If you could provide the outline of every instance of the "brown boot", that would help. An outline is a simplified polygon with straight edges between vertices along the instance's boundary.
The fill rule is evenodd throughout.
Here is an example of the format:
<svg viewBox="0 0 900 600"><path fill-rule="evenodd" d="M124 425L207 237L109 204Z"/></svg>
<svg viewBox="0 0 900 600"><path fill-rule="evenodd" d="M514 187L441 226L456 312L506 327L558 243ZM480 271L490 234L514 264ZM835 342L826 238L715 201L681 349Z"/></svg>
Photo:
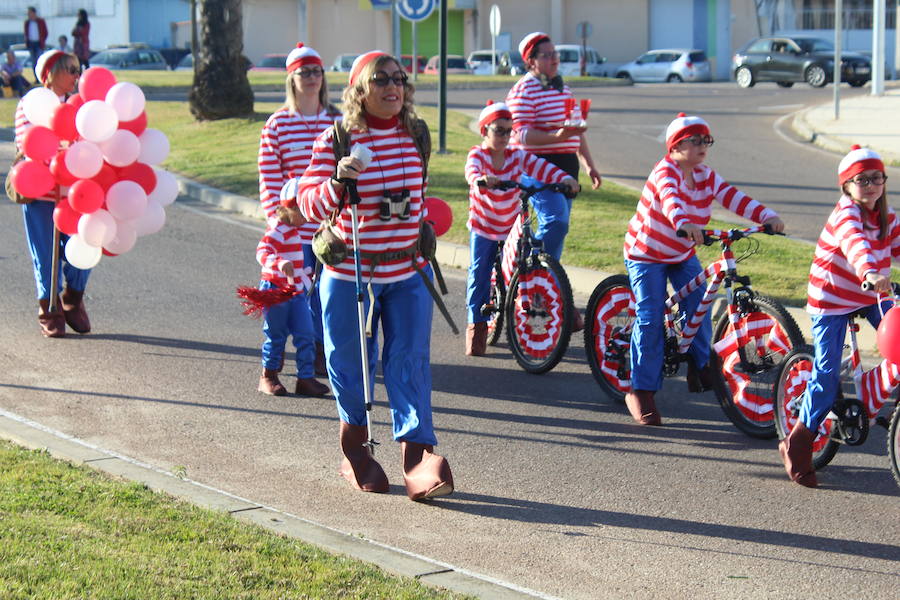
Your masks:
<svg viewBox="0 0 900 600"><path fill-rule="evenodd" d="M77 291L67 287L61 295L62 307L66 323L76 332L82 334L90 333L91 328L90 322L83 301L84 291Z"/></svg>
<svg viewBox="0 0 900 600"><path fill-rule="evenodd" d="M325 397L330 394L330 388L326 385L313 378L306 378L300 379L298 378L295 389L295 394L300 396Z"/></svg>
<svg viewBox="0 0 900 600"><path fill-rule="evenodd" d="M316 376L326 377L328 376L327 365L324 350L324 345L318 342L315 344L316 352L314 362L314 372Z"/></svg>
<svg viewBox="0 0 900 600"><path fill-rule="evenodd" d="M60 308L60 301L57 302L56 311L51 313L49 300L40 299L39 302L39 312L38 319L43 337L58 338L65 336L65 317Z"/></svg>
<svg viewBox="0 0 900 600"><path fill-rule="evenodd" d="M576 307L573 312L572 327L572 332L576 332L584 330L584 320L579 310Z"/></svg>
<svg viewBox="0 0 900 600"><path fill-rule="evenodd" d="M379 463L373 458L365 444L367 440L367 427L351 425L341 421L340 426L340 443L344 458L339 472L355 489L366 492L385 493L389 491L389 485L387 477Z"/></svg>
<svg viewBox="0 0 900 600"><path fill-rule="evenodd" d="M686 378L689 392L698 393L709 391L713 389L713 377L709 362L701 369L696 368L693 358L688 357L688 368Z"/></svg>
<svg viewBox="0 0 900 600"><path fill-rule="evenodd" d="M452 493L454 489L453 477L448 463L444 457L434 454L432 446L413 442L401 441L401 450L403 463L404 479L409 499L414 501L448 495Z"/></svg>
<svg viewBox="0 0 900 600"><path fill-rule="evenodd" d="M778 448L785 466L786 471L791 480L806 487L817 487L817 478L812 463L812 446L817 434L809 430L802 422L798 421L787 437L779 443Z"/></svg>
<svg viewBox="0 0 900 600"><path fill-rule="evenodd" d="M625 397L626 405L631 415L635 421L643 425L657 426L662 425L661 418L656 408L654 398L655 392L646 390L634 390L631 392L627 393Z"/></svg>
<svg viewBox="0 0 900 600"><path fill-rule="evenodd" d="M264 369L259 381L258 391L267 395L279 396L283 396L287 394L287 390L281 383L278 378L278 370L272 369Z"/></svg>
<svg viewBox="0 0 900 600"><path fill-rule="evenodd" d="M472 323L468 324L466 334L466 355L473 356L482 356L486 355L488 327L486 322L481 322L477 323Z"/></svg>

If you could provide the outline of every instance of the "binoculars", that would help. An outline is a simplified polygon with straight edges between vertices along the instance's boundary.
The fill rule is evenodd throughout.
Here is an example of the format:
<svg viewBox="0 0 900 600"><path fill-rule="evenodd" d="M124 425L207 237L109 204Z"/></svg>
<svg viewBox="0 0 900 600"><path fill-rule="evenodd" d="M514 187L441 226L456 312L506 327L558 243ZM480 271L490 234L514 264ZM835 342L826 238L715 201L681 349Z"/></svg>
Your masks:
<svg viewBox="0 0 900 600"><path fill-rule="evenodd" d="M407 188L397 192L384 192L379 207L379 219L383 221L389 221L394 216L402 220L408 219L410 215L410 208L409 204L410 192Z"/></svg>

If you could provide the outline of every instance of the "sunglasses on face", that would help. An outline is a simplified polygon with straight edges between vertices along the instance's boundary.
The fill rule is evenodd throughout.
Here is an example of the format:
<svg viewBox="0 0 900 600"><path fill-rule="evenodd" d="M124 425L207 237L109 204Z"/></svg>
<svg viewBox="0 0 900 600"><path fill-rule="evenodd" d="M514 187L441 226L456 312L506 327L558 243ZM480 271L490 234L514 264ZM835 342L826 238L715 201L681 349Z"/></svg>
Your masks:
<svg viewBox="0 0 900 600"><path fill-rule="evenodd" d="M880 186L884 184L888 178L885 174L876 174L870 177L864 176L858 176L848 180L860 187L866 187L870 185L875 186Z"/></svg>
<svg viewBox="0 0 900 600"><path fill-rule="evenodd" d="M691 145L696 146L711 146L714 144L714 140L711 136L707 135L703 136L698 135L694 135L687 138L686 139Z"/></svg>
<svg viewBox="0 0 900 600"><path fill-rule="evenodd" d="M383 71L378 71L372 76L371 81L378 87L386 87L389 83L393 83L395 86L402 87L407 83L408 75L404 72L395 72L392 76Z"/></svg>
<svg viewBox="0 0 900 600"><path fill-rule="evenodd" d="M80 67L75 66L72 66L68 67L63 69L63 70L71 75L80 75L81 71Z"/></svg>
<svg viewBox="0 0 900 600"><path fill-rule="evenodd" d="M492 125L487 127L497 136L501 137L510 136L513 130L514 129L497 126Z"/></svg>
<svg viewBox="0 0 900 600"><path fill-rule="evenodd" d="M560 55L558 51L551 52L543 52L535 54L535 58L540 59L549 59L553 60L559 58Z"/></svg>
<svg viewBox="0 0 900 600"><path fill-rule="evenodd" d="M307 69L296 71L295 70L294 75L306 79L313 77L318 77L322 76L324 72L323 69L317 67L315 68Z"/></svg>

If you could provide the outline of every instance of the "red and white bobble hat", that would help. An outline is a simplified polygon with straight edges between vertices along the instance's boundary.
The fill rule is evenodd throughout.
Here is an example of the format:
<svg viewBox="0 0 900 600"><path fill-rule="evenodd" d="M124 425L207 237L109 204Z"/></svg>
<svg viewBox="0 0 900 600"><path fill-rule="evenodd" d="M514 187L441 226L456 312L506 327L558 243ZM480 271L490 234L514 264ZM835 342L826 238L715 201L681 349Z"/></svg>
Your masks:
<svg viewBox="0 0 900 600"><path fill-rule="evenodd" d="M287 72L291 73L304 66L311 65L323 66L323 62L320 55L314 49L307 47L301 42L288 54L285 64Z"/></svg>
<svg viewBox="0 0 900 600"><path fill-rule="evenodd" d="M363 68L372 61L381 56L387 56L387 53L379 50L374 50L359 56L355 59L351 67L349 78L349 85L351 86L355 85L357 79Z"/></svg>
<svg viewBox="0 0 900 600"><path fill-rule="evenodd" d="M710 135L710 130L708 124L702 118L695 116L688 116L684 113L679 113L677 117L668 126L666 132L666 145L667 151L671 151L679 142L694 135Z"/></svg>
<svg viewBox="0 0 900 600"><path fill-rule="evenodd" d="M843 186L846 182L862 172L875 169L884 172L885 168L882 159L877 153L870 149L866 148L862 148L858 145L853 145L850 152L841 160L838 168L839 176L839 185Z"/></svg>
<svg viewBox="0 0 900 600"><path fill-rule="evenodd" d="M478 123L479 129L484 136L485 128L491 123L499 119L507 119L512 120L512 113L506 104L502 102L494 102L488 99L487 104L480 114Z"/></svg>
<svg viewBox="0 0 900 600"><path fill-rule="evenodd" d="M35 70L41 84L45 84L48 76L52 68L60 58L66 54L58 49L53 49L45 52L39 56L35 65Z"/></svg>
<svg viewBox="0 0 900 600"><path fill-rule="evenodd" d="M550 41L550 37L545 32L533 32L524 37L519 44L518 49L523 60L527 60L527 59L534 48L541 43L546 41Z"/></svg>

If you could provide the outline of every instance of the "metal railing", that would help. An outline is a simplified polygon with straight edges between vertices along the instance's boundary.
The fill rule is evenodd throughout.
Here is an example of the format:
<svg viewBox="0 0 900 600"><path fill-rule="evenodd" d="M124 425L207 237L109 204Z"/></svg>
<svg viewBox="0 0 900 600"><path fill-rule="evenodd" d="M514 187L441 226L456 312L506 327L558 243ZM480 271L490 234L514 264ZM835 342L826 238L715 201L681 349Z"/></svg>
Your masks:
<svg viewBox="0 0 900 600"><path fill-rule="evenodd" d="M809 8L801 9L796 12L796 29L821 30L834 29L835 21L835 8ZM860 30L873 29L873 8L844 8L843 13L843 29L848 30ZM894 29L896 25L896 4L892 3L887 8L885 25L887 29Z"/></svg>

